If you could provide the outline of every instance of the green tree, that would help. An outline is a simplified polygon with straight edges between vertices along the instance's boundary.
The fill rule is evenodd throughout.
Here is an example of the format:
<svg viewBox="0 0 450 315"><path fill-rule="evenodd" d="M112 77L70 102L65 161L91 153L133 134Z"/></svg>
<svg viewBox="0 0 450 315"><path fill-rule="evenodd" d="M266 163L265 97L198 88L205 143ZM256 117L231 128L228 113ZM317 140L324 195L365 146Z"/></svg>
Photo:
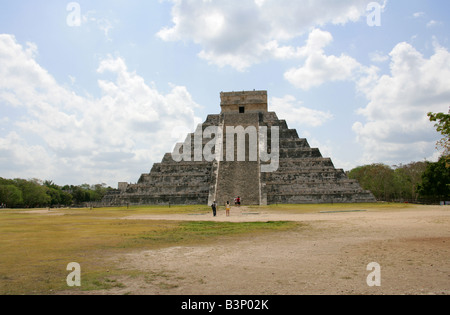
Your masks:
<svg viewBox="0 0 450 315"><path fill-rule="evenodd" d="M17 187L22 191L23 197L23 202L24 206L28 207L32 207L47 206L51 204L51 197L47 193L47 188L41 185L40 181L36 179L30 180L29 181L21 179L16 179L15 182Z"/></svg>
<svg viewBox="0 0 450 315"><path fill-rule="evenodd" d="M89 196L83 188L79 186L75 186L71 185L70 187L70 191L73 197L73 200L75 204L80 204L84 202L89 201Z"/></svg>
<svg viewBox="0 0 450 315"><path fill-rule="evenodd" d="M9 207L13 208L22 204L23 203L23 199L22 192L19 188L14 185L0 185L0 204L4 204L8 207Z"/></svg>
<svg viewBox="0 0 450 315"><path fill-rule="evenodd" d="M422 183L418 185L418 189L420 196L426 198L439 199L447 201L450 200L450 168L446 167L447 158L443 156L437 163L428 163L425 171L422 177Z"/></svg>
<svg viewBox="0 0 450 315"><path fill-rule="evenodd" d="M84 184L78 186L68 185L61 187L49 180L43 182L37 179L28 180L20 179L5 179L0 177L0 203L5 203L9 206L38 207L39 206L69 206L73 204L82 204L89 202L101 201L108 192L114 189L104 184L98 184L94 185Z"/></svg>
<svg viewBox="0 0 450 315"><path fill-rule="evenodd" d="M419 195L417 191L417 186L421 183L423 174L427 166L427 162L413 162L406 165L402 165L398 167L394 166L394 178L393 182L394 186L394 195L393 199L402 200L412 200L416 201L418 199Z"/></svg>
<svg viewBox="0 0 450 315"><path fill-rule="evenodd" d="M73 201L73 198L71 194L65 191L61 190L60 193L60 195L61 205L68 206L72 205Z"/></svg>
<svg viewBox="0 0 450 315"><path fill-rule="evenodd" d="M400 167L395 169L393 175L393 194L392 199L398 200L405 199L412 199L411 193L409 189L409 188L411 184L411 180L409 176L403 167Z"/></svg>
<svg viewBox="0 0 450 315"><path fill-rule="evenodd" d="M101 201L106 194L112 189L111 187L107 187L105 183L101 183L103 184L97 184L91 187L91 189L95 192L94 196L94 200L97 201Z"/></svg>
<svg viewBox="0 0 450 315"><path fill-rule="evenodd" d="M49 203L53 206L70 206L72 203L72 195L69 193L63 190L63 188L57 185L51 181L48 180L44 182L44 186L47 187L47 193L51 198L51 203Z"/></svg>
<svg viewBox="0 0 450 315"><path fill-rule="evenodd" d="M73 200L75 204L82 204L87 202L96 201L95 191L91 190L91 189L90 185L86 184L81 184L83 185L75 186L70 186L70 190L73 197Z"/></svg>
<svg viewBox="0 0 450 315"><path fill-rule="evenodd" d="M53 206L61 205L61 198L59 190L54 188L48 188L47 186L47 190L46 192L51 198L50 205Z"/></svg>
<svg viewBox="0 0 450 315"><path fill-rule="evenodd" d="M450 153L450 109L448 114L440 113L428 113L428 117L429 117L431 122L436 122L435 126L437 130L443 137L439 142L438 140L437 146L443 149L443 156L446 157L446 167L450 167L450 157L449 159Z"/></svg>
<svg viewBox="0 0 450 315"><path fill-rule="evenodd" d="M373 164L371 165L361 166L354 169L349 172L348 177L351 179L356 179L365 190L370 190L378 200L387 200L392 199L395 191L394 186L394 172L389 166L382 164Z"/></svg>
<svg viewBox="0 0 450 315"><path fill-rule="evenodd" d="M419 196L417 189L418 185L422 182L422 176L428 164L425 162L413 162L409 164L391 167L383 164L376 164L361 166L351 170L348 174L349 179L357 179L362 188L371 191L378 200L383 200L387 201L394 200L409 200L416 201Z"/></svg>
<svg viewBox="0 0 450 315"><path fill-rule="evenodd" d="M88 202L92 202L101 201L108 191L113 189L111 187L107 187L106 184L95 184L97 185L81 184L83 185L76 186L70 185L72 186L65 186L62 188L63 190L71 193L73 197L74 204L80 204Z"/></svg>

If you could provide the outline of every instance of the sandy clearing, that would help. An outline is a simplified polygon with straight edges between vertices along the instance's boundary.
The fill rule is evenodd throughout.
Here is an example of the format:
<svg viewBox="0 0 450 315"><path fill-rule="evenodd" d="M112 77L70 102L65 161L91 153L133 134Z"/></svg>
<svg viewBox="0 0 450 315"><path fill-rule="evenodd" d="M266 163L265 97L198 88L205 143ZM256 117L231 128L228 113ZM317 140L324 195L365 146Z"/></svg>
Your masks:
<svg viewBox="0 0 450 315"><path fill-rule="evenodd" d="M319 210L313 213L285 213L276 211L264 210L257 210L245 207L232 209L229 217L225 216L225 211L219 211L215 218L212 214L175 214L153 215L133 215L121 218L127 220L156 220L179 221L204 221L227 222L252 222L285 221L306 222L315 221L336 221L359 220L368 221L399 220L426 219L431 216L450 213L450 207L432 206L415 206L405 210L403 209L398 210L394 209L383 210L375 209L367 210L363 209L359 210L345 210L335 211Z"/></svg>
<svg viewBox="0 0 450 315"><path fill-rule="evenodd" d="M22 211L8 210L8 213L28 214L37 214L52 215L56 215L61 216L65 214L57 210L41 209L37 209L39 210L28 210Z"/></svg>
<svg viewBox="0 0 450 315"><path fill-rule="evenodd" d="M157 294L232 295L236 294L249 295L354 294L450 294L450 207L418 206L410 209L356 212L292 214L265 211L258 214L249 214L247 209L243 209L246 215L235 210L229 218L220 213L215 219L210 215L170 215L130 216L125 219L140 220L168 220L248 222L253 221L296 221L304 223L294 231L281 232L242 238L225 238L205 246L175 247L156 250L133 252L114 258L120 267L140 270L145 277L117 279L126 287L90 293L95 294L139 294L152 295ZM371 261L381 265L381 287L368 287L366 280L370 272L366 268Z"/></svg>

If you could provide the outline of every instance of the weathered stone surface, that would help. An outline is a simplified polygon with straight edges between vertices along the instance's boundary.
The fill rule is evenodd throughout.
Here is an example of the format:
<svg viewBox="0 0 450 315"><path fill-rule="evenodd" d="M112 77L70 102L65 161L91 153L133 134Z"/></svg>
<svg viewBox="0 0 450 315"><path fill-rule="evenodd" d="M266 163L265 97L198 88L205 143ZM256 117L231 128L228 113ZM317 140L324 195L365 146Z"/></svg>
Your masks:
<svg viewBox="0 0 450 315"><path fill-rule="evenodd" d="M225 204L227 200L232 204L235 197L239 197L248 204L260 204L260 176L259 163L254 161L250 161L249 154L249 139L247 138L245 142L245 161L238 161L237 151L238 147L236 144L233 149L234 161L229 161L226 157L227 152L226 147L227 135L225 133L223 141L224 153L223 161L219 163L217 187L213 198L220 204ZM259 123L259 113L246 113L242 114L225 112L222 116L221 122L224 127L224 131L227 127L240 126L246 129L249 125L257 127ZM209 201L211 204L214 200Z"/></svg>
<svg viewBox="0 0 450 315"><path fill-rule="evenodd" d="M243 109L244 111L240 113L247 113L254 112L252 113L268 112L267 91L258 91L248 92L242 91L244 92L233 92L221 93L221 105L222 113L239 113Z"/></svg>
<svg viewBox="0 0 450 315"><path fill-rule="evenodd" d="M209 115L202 126L203 130L211 125L221 127L223 131L221 159L207 162L204 157L199 161L194 161L195 139L194 133L188 135L185 144L188 149L187 140L191 142L191 161L175 162L171 153L166 153L161 162L154 165L150 173L142 175L136 185L120 183L118 190L106 196L102 202L111 205L142 204L160 205L175 204L211 204L215 199L220 205L229 200L232 204L237 195L241 197L243 205L284 203L288 204L317 203L374 202L375 198L370 192L364 191L356 181L348 179L343 170L335 168L330 158L323 158L318 148L311 148L307 140L299 138L297 131L289 128L285 120L279 120L275 112L267 112L267 91L254 91L252 92L241 92L221 93L221 103L222 113L218 115ZM227 159L227 141L226 128L236 126L251 127L259 133L259 127L279 127L279 167L275 172L261 173L261 165L268 164L260 161L259 151L256 147L257 160L250 160L250 136L245 137L245 161L237 161L237 144L228 154L234 154L234 160ZM202 139L201 145L202 149L212 139ZM270 153L272 149L270 141L267 145Z"/></svg>

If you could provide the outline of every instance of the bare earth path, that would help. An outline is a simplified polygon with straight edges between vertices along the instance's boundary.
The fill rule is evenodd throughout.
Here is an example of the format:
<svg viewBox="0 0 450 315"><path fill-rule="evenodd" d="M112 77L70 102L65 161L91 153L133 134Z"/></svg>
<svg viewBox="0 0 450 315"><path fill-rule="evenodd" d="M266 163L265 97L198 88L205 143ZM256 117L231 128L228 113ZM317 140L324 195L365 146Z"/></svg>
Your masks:
<svg viewBox="0 0 450 315"><path fill-rule="evenodd" d="M129 219L156 220L208 220L240 222L245 221L297 221L303 224L294 231L272 233L251 237L226 239L204 246L178 247L130 253L116 258L118 264L125 268L134 268L148 275L144 277L118 279L126 286L94 294L147 294L232 295L236 294L249 295L351 294L450 294L450 207L427 207L417 206L406 210L372 210L361 212L295 214L266 212L256 213L247 208L233 209L231 216L227 218L221 211L216 219L209 215L162 215L129 217ZM381 267L381 287L368 287L366 280L370 272L365 269L370 262L377 262Z"/></svg>

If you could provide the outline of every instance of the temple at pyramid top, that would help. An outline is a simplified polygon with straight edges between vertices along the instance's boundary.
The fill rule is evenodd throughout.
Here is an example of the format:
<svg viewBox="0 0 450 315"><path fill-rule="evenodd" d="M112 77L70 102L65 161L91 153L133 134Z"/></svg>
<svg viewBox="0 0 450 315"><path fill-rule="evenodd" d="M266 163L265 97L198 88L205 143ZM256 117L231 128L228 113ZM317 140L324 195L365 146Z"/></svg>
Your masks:
<svg viewBox="0 0 450 315"><path fill-rule="evenodd" d="M221 98L221 109L222 113L242 113L240 114L249 113L260 112L264 113L268 112L268 104L267 91L244 91L240 92L223 92L220 94Z"/></svg>

